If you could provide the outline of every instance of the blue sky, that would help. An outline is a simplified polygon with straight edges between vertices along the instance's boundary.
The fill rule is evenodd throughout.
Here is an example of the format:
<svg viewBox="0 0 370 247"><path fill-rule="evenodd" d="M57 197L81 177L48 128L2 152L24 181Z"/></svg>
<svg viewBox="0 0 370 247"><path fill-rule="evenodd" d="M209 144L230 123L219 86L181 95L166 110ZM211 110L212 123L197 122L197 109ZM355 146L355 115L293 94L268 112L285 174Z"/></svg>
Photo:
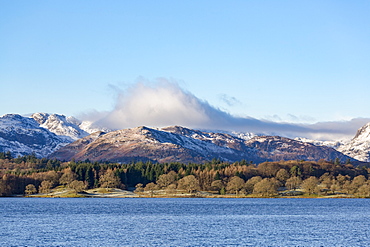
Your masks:
<svg viewBox="0 0 370 247"><path fill-rule="evenodd" d="M370 87L370 35L369 22L370 2L366 1L162 1L10 1L0 0L0 114L44 112L77 115L91 111L110 111L117 106L117 97L141 81L151 85L161 77L179 86L183 90L215 108L234 116L281 122L306 123L341 121L356 118L370 118L368 94Z"/></svg>

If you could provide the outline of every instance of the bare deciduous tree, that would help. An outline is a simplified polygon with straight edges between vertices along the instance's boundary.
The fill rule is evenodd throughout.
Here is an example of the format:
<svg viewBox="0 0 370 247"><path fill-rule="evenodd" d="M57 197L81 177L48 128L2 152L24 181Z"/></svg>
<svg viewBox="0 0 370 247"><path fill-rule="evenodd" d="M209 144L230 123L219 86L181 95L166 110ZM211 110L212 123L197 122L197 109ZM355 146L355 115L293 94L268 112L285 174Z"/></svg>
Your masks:
<svg viewBox="0 0 370 247"><path fill-rule="evenodd" d="M121 183L118 177L117 177L112 169L108 169L104 175L100 176L99 182L101 187L104 188L116 188L120 187Z"/></svg>
<svg viewBox="0 0 370 247"><path fill-rule="evenodd" d="M72 189L77 193L81 192L85 190L87 186L87 184L82 181L74 180L73 181L69 183L68 187Z"/></svg>
<svg viewBox="0 0 370 247"><path fill-rule="evenodd" d="M138 183L135 187L135 189L136 187L135 192L140 193L144 191L143 184L142 183Z"/></svg>
<svg viewBox="0 0 370 247"><path fill-rule="evenodd" d="M160 175L156 182L157 184L160 188L164 188L168 187L168 186L176 181L177 173L173 171L168 172L170 173Z"/></svg>
<svg viewBox="0 0 370 247"><path fill-rule="evenodd" d="M144 189L145 191L149 191L151 195L152 198L154 194L154 191L158 189L158 187L155 183L151 182L152 183L149 183L146 185Z"/></svg>
<svg viewBox="0 0 370 247"><path fill-rule="evenodd" d="M216 180L212 182L211 185L212 189L220 191L221 189L225 187L224 182L223 184L222 180Z"/></svg>
<svg viewBox="0 0 370 247"><path fill-rule="evenodd" d="M39 187L39 193L50 193L51 187L52 189L53 182L52 182L48 180L43 180L45 181L42 181L40 186Z"/></svg>
<svg viewBox="0 0 370 247"><path fill-rule="evenodd" d="M319 192L318 183L319 182L317 178L313 176L310 177L306 179L302 182L302 188L310 195Z"/></svg>
<svg viewBox="0 0 370 247"><path fill-rule="evenodd" d="M294 177L289 178L286 182L285 184L287 188L291 190L295 190L299 188L302 182L301 178L296 176L292 176Z"/></svg>
<svg viewBox="0 0 370 247"><path fill-rule="evenodd" d="M272 196L276 194L277 192L277 180L273 178L272 179L266 178L255 184L253 192L255 194L260 194L263 196Z"/></svg>
<svg viewBox="0 0 370 247"><path fill-rule="evenodd" d="M199 182L195 177L194 175L189 175L183 178L178 181L178 187L179 189L183 189L189 192L189 193L193 193L198 190L200 189Z"/></svg>
<svg viewBox="0 0 370 247"><path fill-rule="evenodd" d="M245 188L247 193L249 194L253 193L254 188L255 184L261 181L262 179L262 177L258 176L257 176L250 178L245 184Z"/></svg>
<svg viewBox="0 0 370 247"><path fill-rule="evenodd" d="M235 176L231 178L226 187L226 190L237 195L238 195L239 191L243 189L245 185L245 181L241 178L237 176Z"/></svg>
<svg viewBox="0 0 370 247"><path fill-rule="evenodd" d="M73 181L77 179L77 175L73 172L72 171L70 168L66 168L64 171L63 175L60 177L59 182L59 183L63 185L67 185Z"/></svg>
<svg viewBox="0 0 370 247"><path fill-rule="evenodd" d="M275 175L276 179L278 179L284 186L285 184L285 183L290 176L289 172L285 169L281 169L276 173L276 177Z"/></svg>
<svg viewBox="0 0 370 247"><path fill-rule="evenodd" d="M25 189L25 194L27 195L31 195L37 193L37 190L34 184L28 184Z"/></svg>

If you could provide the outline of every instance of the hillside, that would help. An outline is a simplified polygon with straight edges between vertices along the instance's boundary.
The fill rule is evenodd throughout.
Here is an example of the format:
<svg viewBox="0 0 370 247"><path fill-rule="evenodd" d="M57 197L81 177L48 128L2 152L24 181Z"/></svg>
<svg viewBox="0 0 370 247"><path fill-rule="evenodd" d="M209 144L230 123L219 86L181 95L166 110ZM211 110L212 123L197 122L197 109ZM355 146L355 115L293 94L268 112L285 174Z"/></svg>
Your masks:
<svg viewBox="0 0 370 247"><path fill-rule="evenodd" d="M339 147L338 150L346 155L350 156L361 161L368 162L370 162L370 122L359 129L356 134L354 138L349 142Z"/></svg>
<svg viewBox="0 0 370 247"><path fill-rule="evenodd" d="M33 153L40 158L47 156L61 147L81 138L85 137L99 129L92 127L91 122L82 122L73 117L67 117L63 115L42 113L34 113L31 117L27 117L16 114L7 114L0 117L0 152L5 152L10 151L15 157L19 156L28 155Z"/></svg>
<svg viewBox="0 0 370 247"><path fill-rule="evenodd" d="M223 133L204 132L190 129L178 126L173 126L160 129L155 129L142 126L136 128L119 130L107 133L99 132L88 136L66 146L58 150L48 157L63 160L83 160L121 162L128 162L140 160L144 161L165 162L204 162L214 159L218 159L232 162L244 159L249 161L258 162L296 159L302 160L339 159L342 163L351 158L329 147L317 146L309 143L305 143L286 138L274 136L256 136L251 139L247 140Z"/></svg>
<svg viewBox="0 0 370 247"><path fill-rule="evenodd" d="M16 114L8 114L0 117L0 152L10 151L15 157L34 153L38 158L49 157L65 160L85 160L123 162L129 162L137 160L145 160L157 162L203 162L215 159L227 161L236 161L242 159L255 162L296 159L297 160L339 160L344 163L349 159L366 162L370 161L370 123L360 128L354 138L349 142L338 141L324 142L301 138L291 139L278 136L259 136L247 132L243 133L219 131L215 132L209 131L202 131L176 126L171 126L163 128L155 128L141 127L112 131L106 129L94 127L92 122L82 121L75 118L57 114L36 113L31 116L27 117Z"/></svg>
<svg viewBox="0 0 370 247"><path fill-rule="evenodd" d="M34 153L39 157L44 157L63 146L68 144L69 142L44 128L43 128L32 118L28 118L15 114L8 114L0 117L0 151L10 151L14 157Z"/></svg>

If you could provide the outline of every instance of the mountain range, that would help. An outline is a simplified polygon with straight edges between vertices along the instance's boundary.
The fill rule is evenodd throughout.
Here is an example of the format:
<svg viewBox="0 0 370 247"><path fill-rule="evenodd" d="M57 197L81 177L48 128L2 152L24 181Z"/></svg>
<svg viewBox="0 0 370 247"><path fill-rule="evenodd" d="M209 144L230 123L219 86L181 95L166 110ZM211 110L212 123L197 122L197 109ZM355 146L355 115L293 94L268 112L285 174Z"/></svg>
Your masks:
<svg viewBox="0 0 370 247"><path fill-rule="evenodd" d="M67 117L63 115L40 113L35 113L30 117L26 117L16 114L7 114L1 117L0 118L0 151L4 152L9 151L16 157L33 153L38 157L46 157L60 148L80 138L84 137L98 130L91 128L91 122L82 122L73 117Z"/></svg>
<svg viewBox="0 0 370 247"><path fill-rule="evenodd" d="M287 160L332 160L339 159L342 163L348 160L370 162L370 123L360 128L355 137L350 142L322 142L301 138L293 139L277 136L258 136L251 133L217 132L195 130L179 126L171 126L163 128L151 128L143 126L134 128L118 130L111 130L93 127L92 122L80 121L75 118L57 114L35 113L29 117L13 114L8 114L0 117L0 151L4 152L9 151L15 156L34 153L38 157L45 157L63 160L84 160L97 161L120 162L124 163L134 161L172 162L197 163L217 159L231 162L241 160L257 162Z"/></svg>

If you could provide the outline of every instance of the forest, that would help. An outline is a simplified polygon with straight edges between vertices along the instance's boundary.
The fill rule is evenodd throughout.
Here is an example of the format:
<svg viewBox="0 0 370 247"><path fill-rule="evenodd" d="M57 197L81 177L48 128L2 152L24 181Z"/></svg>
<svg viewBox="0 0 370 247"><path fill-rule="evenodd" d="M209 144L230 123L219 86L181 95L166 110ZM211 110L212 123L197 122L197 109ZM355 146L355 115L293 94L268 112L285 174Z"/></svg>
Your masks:
<svg viewBox="0 0 370 247"><path fill-rule="evenodd" d="M163 191L167 194L172 194L176 191L183 191L192 195L196 196L198 192L206 192L211 195L219 196L256 197L299 196L332 196L370 197L370 182L369 178L370 168L353 166L349 161L343 164L338 161L314 161L294 160L274 162L265 162L258 164L244 160L232 163L221 161L216 159L202 164L162 163L142 162L138 161L126 164L114 163L92 162L87 160L83 162L64 162L44 158L40 159L33 154L15 158L8 152L0 153L0 196L6 196L21 195L30 196L37 193L46 194L55 188L60 187L72 189L76 194L81 193L88 189L99 188L119 188L133 191L138 194L155 196L157 191Z"/></svg>

